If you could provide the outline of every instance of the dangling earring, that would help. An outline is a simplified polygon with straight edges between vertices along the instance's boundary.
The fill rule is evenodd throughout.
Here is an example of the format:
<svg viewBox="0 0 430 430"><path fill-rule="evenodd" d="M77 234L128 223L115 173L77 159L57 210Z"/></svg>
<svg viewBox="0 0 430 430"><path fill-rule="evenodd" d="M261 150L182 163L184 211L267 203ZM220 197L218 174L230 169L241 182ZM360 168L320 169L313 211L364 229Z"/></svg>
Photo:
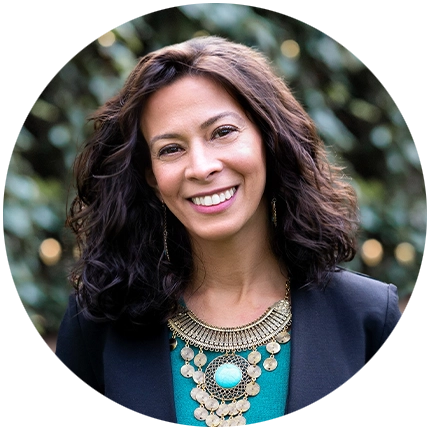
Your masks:
<svg viewBox="0 0 430 430"><path fill-rule="evenodd" d="M272 198L271 202L272 214L272 223L273 223L276 228L277 226L277 220L276 203L276 198Z"/></svg>
<svg viewBox="0 0 430 430"><path fill-rule="evenodd" d="M164 250L164 254L169 262L170 262L170 258L168 250L167 239L168 234L167 229L167 209L165 204L163 200L162 204L163 208L163 238Z"/></svg>

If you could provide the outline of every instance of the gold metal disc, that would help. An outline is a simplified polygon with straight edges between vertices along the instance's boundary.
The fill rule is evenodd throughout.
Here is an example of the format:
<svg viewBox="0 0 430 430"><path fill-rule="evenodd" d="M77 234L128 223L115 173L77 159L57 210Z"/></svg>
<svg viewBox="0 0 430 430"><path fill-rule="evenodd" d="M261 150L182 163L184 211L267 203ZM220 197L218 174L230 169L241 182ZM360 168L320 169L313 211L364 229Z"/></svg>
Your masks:
<svg viewBox="0 0 430 430"><path fill-rule="evenodd" d="M218 409L219 405L219 403L215 398L209 397L204 403L205 407L210 411L215 411Z"/></svg>
<svg viewBox="0 0 430 430"><path fill-rule="evenodd" d="M187 377L185 378L190 378L192 377L194 373L194 369L191 365L187 364L186 364L181 367L181 372L182 376Z"/></svg>
<svg viewBox="0 0 430 430"><path fill-rule="evenodd" d="M276 359L273 357L268 357L263 363L263 367L268 371L272 371L276 369L278 364Z"/></svg>
<svg viewBox="0 0 430 430"><path fill-rule="evenodd" d="M196 400L196 397L198 393L203 392L203 390L202 389L198 387L195 387L191 390L190 394L192 399L195 400Z"/></svg>
<svg viewBox="0 0 430 430"><path fill-rule="evenodd" d="M254 382L250 382L246 387L246 393L251 396L256 396L260 391L260 387L258 383Z"/></svg>
<svg viewBox="0 0 430 430"><path fill-rule="evenodd" d="M216 427L220 425L221 421L220 417L216 416L218 415L210 414L206 419L205 421L207 426L212 427Z"/></svg>
<svg viewBox="0 0 430 430"><path fill-rule="evenodd" d="M236 403L236 407L241 413L248 411L250 407L250 403L249 401L245 399L241 399Z"/></svg>
<svg viewBox="0 0 430 430"><path fill-rule="evenodd" d="M200 385L204 383L204 379L205 375L204 372L197 370L198 371L194 371L193 375L193 379L196 384Z"/></svg>
<svg viewBox="0 0 430 430"><path fill-rule="evenodd" d="M173 351L177 346L178 342L176 338L170 338L169 342L170 350L171 351Z"/></svg>
<svg viewBox="0 0 430 430"><path fill-rule="evenodd" d="M278 342L269 342L266 346L266 350L271 354L275 354L279 352L281 348Z"/></svg>
<svg viewBox="0 0 430 430"><path fill-rule="evenodd" d="M203 403L210 397L208 393L203 390L202 390L196 394L196 400L200 403L202 404Z"/></svg>
<svg viewBox="0 0 430 430"><path fill-rule="evenodd" d="M201 367L202 367L206 364L207 360L207 356L203 353L198 353L194 358L194 362L196 366Z"/></svg>
<svg viewBox="0 0 430 430"><path fill-rule="evenodd" d="M234 402L229 405L229 414L230 416L234 416L238 414L239 412L239 411L236 406L236 402Z"/></svg>
<svg viewBox="0 0 430 430"><path fill-rule="evenodd" d="M189 347L183 347L181 351L181 356L185 361L189 361L193 359L194 357L194 351Z"/></svg>
<svg viewBox="0 0 430 430"><path fill-rule="evenodd" d="M261 360L261 354L259 351L255 350L255 351L250 352L248 356L248 360L250 364L254 365L260 362Z"/></svg>
<svg viewBox="0 0 430 430"><path fill-rule="evenodd" d="M229 414L230 409L230 405L229 405L225 403L221 403L216 411L217 415L221 416L222 417Z"/></svg>
<svg viewBox="0 0 430 430"><path fill-rule="evenodd" d="M204 407L200 406L201 407L196 408L194 412L194 415L197 420L202 421L206 420L207 416L208 418L209 413Z"/></svg>
<svg viewBox="0 0 430 430"><path fill-rule="evenodd" d="M234 426L241 426L246 425L246 420L244 416L240 415L240 416L234 418Z"/></svg>
<svg viewBox="0 0 430 430"><path fill-rule="evenodd" d="M276 341L280 343L284 344L288 342L289 342L290 338L290 333L289 335L288 331L284 330L275 337Z"/></svg>
<svg viewBox="0 0 430 430"><path fill-rule="evenodd" d="M261 369L259 366L255 365L250 365L247 370L248 375L252 378L258 378L260 375L261 377Z"/></svg>

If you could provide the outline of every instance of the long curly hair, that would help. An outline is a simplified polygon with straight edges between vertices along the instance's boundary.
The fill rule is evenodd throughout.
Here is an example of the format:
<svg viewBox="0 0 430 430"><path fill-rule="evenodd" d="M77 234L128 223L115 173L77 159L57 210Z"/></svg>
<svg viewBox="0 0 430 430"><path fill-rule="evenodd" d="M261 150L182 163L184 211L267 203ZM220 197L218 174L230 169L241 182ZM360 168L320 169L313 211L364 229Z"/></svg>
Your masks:
<svg viewBox="0 0 430 430"><path fill-rule="evenodd" d="M354 190L345 179L341 169L327 161L326 151L313 122L282 79L273 71L269 62L261 53L246 46L217 37L201 37L160 49L141 58L118 94L109 100L92 115L94 131L77 156L74 167L77 193L69 210L67 224L76 235L81 255L71 272L71 279L76 289L85 315L92 320L123 320L140 324L150 320L163 321L171 314L191 278L193 267L193 257L188 236L184 227L169 211L165 214L159 200L145 178L145 172L152 167L148 149L140 128L140 122L146 100L152 93L184 76L206 76L221 84L241 105L260 130L265 145L267 168L266 195L269 200L276 198L277 226L270 238L273 251L299 285L323 285L326 277L338 263L352 259L356 252L357 208ZM167 215L170 262L163 254L163 219Z"/></svg>

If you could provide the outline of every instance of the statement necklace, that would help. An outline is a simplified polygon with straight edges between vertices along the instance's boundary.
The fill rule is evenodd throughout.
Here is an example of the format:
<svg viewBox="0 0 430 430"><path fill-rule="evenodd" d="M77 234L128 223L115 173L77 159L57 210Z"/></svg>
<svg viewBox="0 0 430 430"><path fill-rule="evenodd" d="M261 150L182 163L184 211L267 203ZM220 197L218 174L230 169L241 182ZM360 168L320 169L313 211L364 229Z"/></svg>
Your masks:
<svg viewBox="0 0 430 430"><path fill-rule="evenodd" d="M168 320L168 325L172 333L171 350L177 346L177 336L186 343L179 353L185 362L180 371L183 377L192 378L197 385L191 391L191 396L198 404L193 414L197 420L206 422L209 427L222 427L246 425L244 413L249 410L251 405L248 398L258 395L260 387L257 381L263 370L258 365L262 358L256 347L264 345L270 356L263 361L263 368L268 372L274 371L278 365L275 355L281 350L281 345L290 341L289 330L292 318L289 296L289 285L287 281L285 298L275 303L259 318L252 323L237 327L221 328L209 325L199 319L189 310L181 305L175 316ZM205 351L222 352L206 366L208 360ZM235 352L250 351L246 360ZM197 355L192 347L198 348Z"/></svg>

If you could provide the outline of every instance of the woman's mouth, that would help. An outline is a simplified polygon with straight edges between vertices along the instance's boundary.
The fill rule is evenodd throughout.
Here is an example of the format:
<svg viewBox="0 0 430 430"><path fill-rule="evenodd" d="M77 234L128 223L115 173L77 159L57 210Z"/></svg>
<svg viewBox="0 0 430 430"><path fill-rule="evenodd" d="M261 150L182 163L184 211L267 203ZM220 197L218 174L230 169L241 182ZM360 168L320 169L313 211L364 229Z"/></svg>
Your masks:
<svg viewBox="0 0 430 430"><path fill-rule="evenodd" d="M195 205L202 206L214 206L219 204L232 198L236 191L238 187L233 187L222 192L204 196L190 198Z"/></svg>

